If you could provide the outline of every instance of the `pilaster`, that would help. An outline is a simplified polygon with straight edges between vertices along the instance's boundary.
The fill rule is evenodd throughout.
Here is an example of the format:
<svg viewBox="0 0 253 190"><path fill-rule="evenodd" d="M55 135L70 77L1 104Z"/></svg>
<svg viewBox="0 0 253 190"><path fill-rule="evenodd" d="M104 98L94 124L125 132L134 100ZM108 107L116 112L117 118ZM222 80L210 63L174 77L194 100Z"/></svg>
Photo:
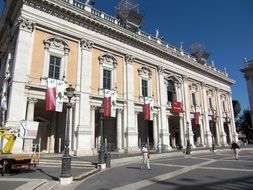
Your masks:
<svg viewBox="0 0 253 190"><path fill-rule="evenodd" d="M7 121L6 126L9 126L15 129L19 129L20 124L20 120L25 120L26 107L27 103L27 98L25 94L25 84L27 81L27 75L29 75L32 56L33 40L33 32L35 27L35 23L28 19L21 17L18 20L17 26L18 28L16 44L16 51L15 56L13 60L13 69L12 73L13 73L11 86L9 96L9 102L7 113ZM22 149L22 140L18 137L15 144L14 149L13 147L13 152L20 152Z"/></svg>

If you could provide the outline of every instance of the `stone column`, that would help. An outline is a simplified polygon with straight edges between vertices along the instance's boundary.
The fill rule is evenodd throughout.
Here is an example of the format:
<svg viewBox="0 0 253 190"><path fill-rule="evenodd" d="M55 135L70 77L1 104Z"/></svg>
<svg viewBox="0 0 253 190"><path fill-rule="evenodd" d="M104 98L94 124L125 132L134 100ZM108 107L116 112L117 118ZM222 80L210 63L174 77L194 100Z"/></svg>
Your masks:
<svg viewBox="0 0 253 190"><path fill-rule="evenodd" d="M190 100L189 91L188 82L187 84L188 77L184 76L183 78L184 90L184 99L185 97L184 101L185 105L184 103L185 113L185 127L186 125L186 122L189 122L189 129L190 143L193 147L194 146L194 142L192 129L190 113L190 105L189 98ZM187 127L186 127L185 128L185 145L188 137L187 136Z"/></svg>
<svg viewBox="0 0 253 190"><path fill-rule="evenodd" d="M35 120L34 119L34 111L35 103L37 103L37 99L33 98L28 98L27 114L26 120L31 121ZM32 141L34 140L30 139L24 139L23 147L23 151L26 152L31 152L32 148Z"/></svg>
<svg viewBox="0 0 253 190"><path fill-rule="evenodd" d="M158 116L155 112L154 116L153 125L153 136L154 144L154 148L157 148L158 140L159 140L158 137L159 139L158 135L158 131L157 118Z"/></svg>
<svg viewBox="0 0 253 190"><path fill-rule="evenodd" d="M184 148L185 148L184 135L184 114L180 114L180 121L179 119L180 125L180 145Z"/></svg>
<svg viewBox="0 0 253 190"><path fill-rule="evenodd" d="M91 129L91 147L94 152L95 146L95 126L96 128L95 123L95 111L97 107L92 105L90 109L91 109L91 115L90 113L91 117L90 123Z"/></svg>
<svg viewBox="0 0 253 190"><path fill-rule="evenodd" d="M227 144L226 134L224 130L223 112L221 101L221 96L220 91L217 87L216 91L217 93L218 109L218 114L219 116L217 122L220 134L218 137L222 139L219 139L222 141L219 144L221 143L222 146L226 146Z"/></svg>
<svg viewBox="0 0 253 190"><path fill-rule="evenodd" d="M160 115L159 122L159 127L160 131L159 131L161 139L160 145L161 144L164 151L172 150L170 143L169 124L167 115L166 111L167 105L167 98L166 100L167 95L166 92L167 92L164 79L164 71L165 71L163 67L158 67L158 76L159 82L158 80L159 85L158 87L160 94L160 112L159 117Z"/></svg>
<svg viewBox="0 0 253 190"><path fill-rule="evenodd" d="M212 145L212 135L210 130L209 119L209 115L207 99L206 85L205 83L201 83L202 93L201 91L202 96L202 100L203 110L204 111L203 116L203 127L205 139L205 145L209 147L213 146Z"/></svg>
<svg viewBox="0 0 253 190"><path fill-rule="evenodd" d="M20 17L17 24L18 30L16 33L17 34L16 43L16 49L15 56L13 59L13 69L12 84L10 88L9 100L8 101L7 120L6 127L10 127L15 129L19 129L20 125L20 120L23 120L26 116L27 97L25 94L25 84L27 81L27 75L30 75L30 68L32 56L33 44L33 37L34 33L33 32L35 27L35 23L23 17ZM13 149L13 153L22 151L23 140L18 137L16 141L15 145Z"/></svg>
<svg viewBox="0 0 253 190"><path fill-rule="evenodd" d="M79 119L78 127L78 131L76 131L77 135L77 145L78 149L76 150L76 154L79 155L88 154L92 154L92 143L91 145L92 137L92 129L90 120L91 118L90 101L89 95L91 91L90 87L91 85L91 72L87 72L87 71L91 71L92 61L92 50L93 44L94 43L87 39L82 38L80 42L81 54L80 76L80 80L78 80L80 83L80 96L79 113L79 117L76 119Z"/></svg>
<svg viewBox="0 0 253 190"><path fill-rule="evenodd" d="M238 140L238 135L236 131L236 127L234 117L233 107L232 98L232 92L230 92L229 95L229 101L231 117L230 125L232 136L233 139L230 140L234 140L236 143Z"/></svg>
<svg viewBox="0 0 253 190"><path fill-rule="evenodd" d="M133 67L134 61L134 57L131 55L127 54L126 56L125 54L126 72L126 78L127 82L126 84L127 102L127 106L126 110L127 114L127 118L126 139L126 151L129 152L133 151L137 151L139 150L138 145L138 138L137 127L135 124L135 113L134 106L135 108L134 101L134 88L135 88L133 84L134 84L134 65Z"/></svg>
<svg viewBox="0 0 253 190"><path fill-rule="evenodd" d="M123 124L122 117L122 113L123 113L121 109L118 109L117 112L117 151L119 152L123 152L122 145L122 130L123 132L122 127L123 127L122 122Z"/></svg>

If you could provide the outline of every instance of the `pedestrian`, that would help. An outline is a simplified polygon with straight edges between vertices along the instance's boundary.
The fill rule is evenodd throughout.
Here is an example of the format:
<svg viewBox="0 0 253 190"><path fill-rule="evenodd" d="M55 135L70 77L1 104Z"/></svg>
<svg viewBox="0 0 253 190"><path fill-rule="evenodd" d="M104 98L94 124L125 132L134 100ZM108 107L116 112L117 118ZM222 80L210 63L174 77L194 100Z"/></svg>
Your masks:
<svg viewBox="0 0 253 190"><path fill-rule="evenodd" d="M140 169L142 169L143 165L144 163L149 171L150 170L151 170L149 162L150 156L150 152L148 147L146 143L145 146L142 147L142 152L143 158L142 163Z"/></svg>
<svg viewBox="0 0 253 190"><path fill-rule="evenodd" d="M239 150L240 148L238 144L234 141L233 141L231 147L231 151L232 149L234 153L234 157L237 161L238 160Z"/></svg>

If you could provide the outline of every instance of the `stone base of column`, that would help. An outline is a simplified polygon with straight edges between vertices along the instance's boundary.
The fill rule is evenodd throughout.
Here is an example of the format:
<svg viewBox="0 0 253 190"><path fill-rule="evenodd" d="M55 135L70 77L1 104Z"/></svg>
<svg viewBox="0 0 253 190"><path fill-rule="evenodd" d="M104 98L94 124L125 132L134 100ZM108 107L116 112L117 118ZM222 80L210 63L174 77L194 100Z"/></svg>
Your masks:
<svg viewBox="0 0 253 190"><path fill-rule="evenodd" d="M61 186L62 185L68 185L72 183L73 181L73 176L69 177L61 177L59 178Z"/></svg>
<svg viewBox="0 0 253 190"><path fill-rule="evenodd" d="M117 148L116 152L117 151L119 153L124 153L125 151L125 150L121 148Z"/></svg>
<svg viewBox="0 0 253 190"><path fill-rule="evenodd" d="M138 153L142 150L137 146L133 146L131 147L127 147L125 150L126 153Z"/></svg>
<svg viewBox="0 0 253 190"><path fill-rule="evenodd" d="M221 145L223 146L227 146L228 145L227 142L227 138L226 137L227 135L223 133L223 134L220 135L222 141Z"/></svg>
<svg viewBox="0 0 253 190"><path fill-rule="evenodd" d="M96 152L88 148L86 149L80 149L73 151L73 155L76 156L88 156L96 154L94 153ZM97 152L96 153L97 155Z"/></svg>
<svg viewBox="0 0 253 190"><path fill-rule="evenodd" d="M98 164L98 168L101 170L105 170L106 168L106 164L105 163L103 164Z"/></svg>
<svg viewBox="0 0 253 190"><path fill-rule="evenodd" d="M208 147L212 147L212 137L211 132L207 132L205 135L206 145Z"/></svg>

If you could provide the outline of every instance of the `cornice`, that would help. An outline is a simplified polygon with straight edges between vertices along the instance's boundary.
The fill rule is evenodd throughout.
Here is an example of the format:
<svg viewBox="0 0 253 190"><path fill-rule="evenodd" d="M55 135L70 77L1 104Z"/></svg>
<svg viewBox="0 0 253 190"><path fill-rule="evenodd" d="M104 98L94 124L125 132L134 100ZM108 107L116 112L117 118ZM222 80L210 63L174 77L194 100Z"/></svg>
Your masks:
<svg viewBox="0 0 253 190"><path fill-rule="evenodd" d="M168 44L160 43L150 39L142 33L142 35L139 33L134 33L124 28L117 23L106 20L100 16L91 13L85 10L79 8L75 6L64 1L58 0L24 0L24 4L59 18L80 26L101 34L142 50L146 52L164 59L185 68L202 73L203 75L207 75L213 78L218 79L225 82L230 85L234 83L235 81L229 78L225 74L216 71L212 68L201 64L188 55L180 53L177 49L170 46Z"/></svg>

